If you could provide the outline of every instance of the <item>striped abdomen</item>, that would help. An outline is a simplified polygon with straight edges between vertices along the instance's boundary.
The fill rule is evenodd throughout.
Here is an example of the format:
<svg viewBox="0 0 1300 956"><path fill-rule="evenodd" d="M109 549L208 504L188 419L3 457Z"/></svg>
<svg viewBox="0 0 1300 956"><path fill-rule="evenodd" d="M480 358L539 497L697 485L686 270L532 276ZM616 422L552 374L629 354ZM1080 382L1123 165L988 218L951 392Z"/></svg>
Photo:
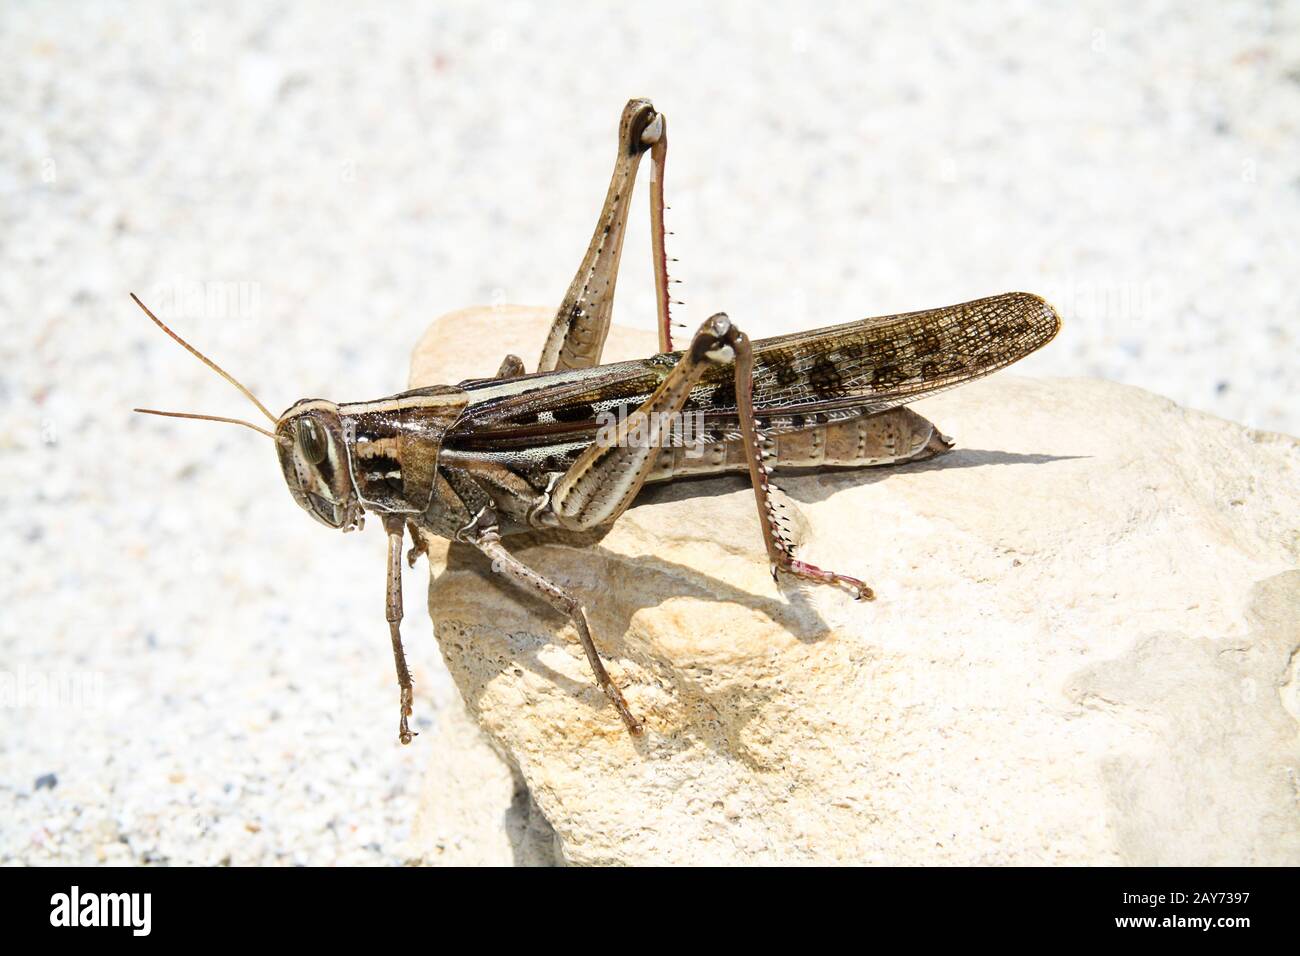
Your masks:
<svg viewBox="0 0 1300 956"><path fill-rule="evenodd" d="M764 450L769 467L780 469L795 468L856 467L891 464L924 459L949 449L953 444L926 419L907 408L901 407L878 413L863 413L839 420L797 430L779 431L764 438ZM738 438L664 448L647 482L663 481L675 478L747 471L744 442Z"/></svg>

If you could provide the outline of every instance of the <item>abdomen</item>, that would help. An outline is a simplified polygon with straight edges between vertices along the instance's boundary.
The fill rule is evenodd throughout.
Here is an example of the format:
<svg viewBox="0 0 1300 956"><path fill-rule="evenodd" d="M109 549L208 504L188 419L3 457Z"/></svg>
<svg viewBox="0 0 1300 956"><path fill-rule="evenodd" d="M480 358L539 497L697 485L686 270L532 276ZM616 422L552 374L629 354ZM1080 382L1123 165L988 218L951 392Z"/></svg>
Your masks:
<svg viewBox="0 0 1300 956"><path fill-rule="evenodd" d="M952 443L925 418L903 406L876 413L865 413L793 430L776 430L763 441L768 465L775 469L790 468L859 467L892 464L925 459L952 448ZM664 481L676 478L748 471L743 439L735 437L719 441L663 448L647 482ZM767 423L760 418L758 425L761 435Z"/></svg>

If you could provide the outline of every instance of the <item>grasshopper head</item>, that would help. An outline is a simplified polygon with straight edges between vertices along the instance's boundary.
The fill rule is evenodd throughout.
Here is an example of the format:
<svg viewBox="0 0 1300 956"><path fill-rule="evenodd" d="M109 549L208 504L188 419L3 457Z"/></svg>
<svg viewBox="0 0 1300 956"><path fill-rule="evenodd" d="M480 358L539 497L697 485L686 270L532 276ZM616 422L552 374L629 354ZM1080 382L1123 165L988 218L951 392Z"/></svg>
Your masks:
<svg viewBox="0 0 1300 956"><path fill-rule="evenodd" d="M328 527L347 531L360 526L364 512L352 482L343 427L337 404L322 400L302 400L277 418L240 382L174 332L132 294L131 298L162 331L245 395L274 426L272 431L247 421L220 416L139 408L134 411L168 417L214 421L242 425L275 440L283 474L292 495L299 505Z"/></svg>
<svg viewBox="0 0 1300 956"><path fill-rule="evenodd" d="M362 512L352 483L343 428L336 404L322 400L304 400L293 406L280 417L276 429L277 449L284 478L295 501L319 521L331 528L349 530L359 525Z"/></svg>

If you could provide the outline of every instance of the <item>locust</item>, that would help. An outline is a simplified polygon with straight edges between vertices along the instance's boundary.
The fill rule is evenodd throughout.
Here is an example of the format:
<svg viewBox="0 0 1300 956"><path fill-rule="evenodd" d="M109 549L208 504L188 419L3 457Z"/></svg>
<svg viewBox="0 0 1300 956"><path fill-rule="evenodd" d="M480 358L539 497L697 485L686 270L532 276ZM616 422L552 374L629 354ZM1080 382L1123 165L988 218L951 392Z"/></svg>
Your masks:
<svg viewBox="0 0 1300 956"><path fill-rule="evenodd" d="M132 294L132 298L162 330L242 392L273 423L270 429L236 418L139 408L141 413L242 424L272 438L285 482L296 503L326 527L347 531L362 527L366 513L377 515L387 537L386 613L399 690L399 740L409 744L414 690L402 643L402 554L408 532L414 544L406 557L414 567L427 534L470 545L485 554L494 572L569 618L597 683L631 735L645 728L607 671L578 597L520 561L502 542L513 535L547 529L579 533L615 522L647 484L735 472L749 476L771 574L843 589L860 601L875 597L863 580L800 560L787 511L793 505L774 494L773 470L850 468L914 462L947 452L954 442L905 404L1002 369L1050 342L1060 327L1059 315L1040 297L1019 291L934 309L871 318L753 341L722 311L703 321L684 348L676 350L664 227L667 121L648 99L632 99L621 113L613 174L590 243L559 307L533 372L516 355L507 355L494 376L410 390L368 402L301 399L277 417L233 377L171 330ZM650 157L650 222L659 353L639 360L601 365L638 167Z"/></svg>

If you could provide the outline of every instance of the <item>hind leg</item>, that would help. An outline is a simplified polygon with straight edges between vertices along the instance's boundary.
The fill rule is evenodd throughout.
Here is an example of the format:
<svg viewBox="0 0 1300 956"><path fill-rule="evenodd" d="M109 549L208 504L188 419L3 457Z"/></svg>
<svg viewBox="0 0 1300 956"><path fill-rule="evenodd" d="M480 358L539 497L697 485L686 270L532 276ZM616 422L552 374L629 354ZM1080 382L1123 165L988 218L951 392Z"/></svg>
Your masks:
<svg viewBox="0 0 1300 956"><path fill-rule="evenodd" d="M649 398L608 435L600 435L574 462L550 490L548 504L533 521L542 526L559 526L571 530L586 530L612 522L624 512L653 471L664 447L672 445L676 419L692 390L709 367L731 361L733 353L727 342L735 330L726 316L719 312L701 325L688 348Z"/></svg>
<svg viewBox="0 0 1300 956"><path fill-rule="evenodd" d="M609 329L620 261L637 171L643 156L649 151L651 160L650 209L652 246L660 352L672 352L669 282L664 244L664 178L667 144L666 119L647 99L633 99L625 107L621 119L616 160L604 204L586 252L556 314L538 364L538 372L598 366Z"/></svg>

